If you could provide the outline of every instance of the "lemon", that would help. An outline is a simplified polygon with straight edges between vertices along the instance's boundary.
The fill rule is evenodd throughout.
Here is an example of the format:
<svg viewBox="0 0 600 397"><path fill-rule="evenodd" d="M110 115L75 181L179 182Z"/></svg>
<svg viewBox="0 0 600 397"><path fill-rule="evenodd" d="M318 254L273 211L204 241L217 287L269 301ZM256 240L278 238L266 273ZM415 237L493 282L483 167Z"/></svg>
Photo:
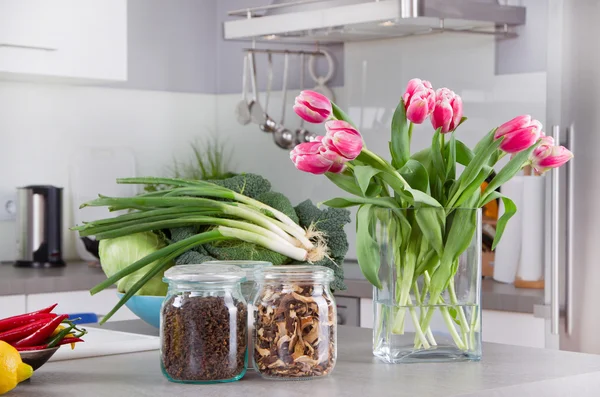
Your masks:
<svg viewBox="0 0 600 397"><path fill-rule="evenodd" d="M17 384L31 377L33 373L32 367L22 362L19 352L12 346L5 342L0 341L0 395L6 393L15 388Z"/></svg>

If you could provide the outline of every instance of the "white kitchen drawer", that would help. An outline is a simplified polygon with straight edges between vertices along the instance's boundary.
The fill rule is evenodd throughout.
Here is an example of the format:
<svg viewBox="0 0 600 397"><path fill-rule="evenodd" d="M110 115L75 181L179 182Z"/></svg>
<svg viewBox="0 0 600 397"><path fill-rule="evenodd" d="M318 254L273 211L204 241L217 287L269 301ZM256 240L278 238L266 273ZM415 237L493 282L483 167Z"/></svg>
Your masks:
<svg viewBox="0 0 600 397"><path fill-rule="evenodd" d="M521 346L543 348L545 347L545 319L534 317L533 314L500 311L488 310L483 310L482 317L482 337L485 342L490 342L507 344Z"/></svg>
<svg viewBox="0 0 600 397"><path fill-rule="evenodd" d="M0 296L0 319L26 313L26 299L25 295L10 295L6 296Z"/></svg>
<svg viewBox="0 0 600 397"><path fill-rule="evenodd" d="M100 316L106 315L119 300L114 289L102 291L94 296L90 295L89 291L78 291L54 293L35 294L27 296L27 311L33 311L48 306L54 303L58 303L58 307L55 311L59 313L83 313L81 312L95 313ZM138 319L127 307L123 306L109 321L118 321Z"/></svg>
<svg viewBox="0 0 600 397"><path fill-rule="evenodd" d="M534 317L533 314L487 310L482 310L482 338L484 342L490 342L507 344L521 346L545 348L545 324L544 319ZM360 304L360 326L366 328L373 328L373 303L372 299L366 299L362 298ZM432 320L432 330L445 330L445 324L441 316L435 316ZM414 332L411 321L405 323L407 332Z"/></svg>
<svg viewBox="0 0 600 397"><path fill-rule="evenodd" d="M0 0L0 70L3 78L22 78L43 76L65 78L122 81L127 79L127 0Z"/></svg>

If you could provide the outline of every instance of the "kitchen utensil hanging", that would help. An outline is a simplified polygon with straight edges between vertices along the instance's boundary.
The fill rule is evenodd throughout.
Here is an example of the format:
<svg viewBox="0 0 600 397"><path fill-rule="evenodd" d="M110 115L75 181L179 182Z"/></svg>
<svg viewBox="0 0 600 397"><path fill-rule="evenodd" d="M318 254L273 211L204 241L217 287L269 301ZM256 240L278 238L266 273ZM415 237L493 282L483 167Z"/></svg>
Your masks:
<svg viewBox="0 0 600 397"><path fill-rule="evenodd" d="M301 89L304 89L304 75L306 67L305 56L310 56L309 72L317 85L314 89L333 100L334 94L326 85L335 72L333 60L330 54L324 50L312 51L300 51L278 50L248 48L243 50L246 54L244 61L244 76L247 77L246 68L249 69L251 81L252 97L247 105L251 122L258 125L261 130L268 133L273 133L273 140L278 147L288 150L301 143L313 141L317 135L305 129L303 120L297 130L290 130L285 127L285 113L287 109L287 95L289 68L289 55L300 55L301 71ZM273 69L272 54L284 54L284 65L282 89L282 111L281 120L278 124L268 113L268 107L272 93ZM256 53L263 53L268 55L267 85L264 110L260 103L259 96L259 91L257 82ZM328 73L324 76L316 76L314 69L314 59L318 56L326 56L329 67ZM242 99L247 98L247 84L243 78L243 88ZM243 101L239 101L239 111L244 112ZM239 118L240 125L246 119ZM238 115L238 109L236 109L236 118Z"/></svg>
<svg viewBox="0 0 600 397"><path fill-rule="evenodd" d="M299 144L312 141L316 136L316 134L309 131L304 128L304 119L300 118L300 124L299 128L295 132L295 145ZM305 54L301 52L300 57L300 91L304 90L304 78L306 66L305 59Z"/></svg>
<svg viewBox="0 0 600 397"><path fill-rule="evenodd" d="M285 127L285 115L287 108L287 87L288 81L289 59L289 54L285 52L284 59L284 65L282 89L282 112L280 124L273 134L273 138L276 145L283 149L291 149L295 146L295 142L294 133Z"/></svg>
<svg viewBox="0 0 600 397"><path fill-rule="evenodd" d="M251 120L250 111L247 96L247 83L248 61L248 54L245 54L243 61L242 89L242 99L238 103L235 110L236 119L240 125L247 125Z"/></svg>
<svg viewBox="0 0 600 397"><path fill-rule="evenodd" d="M265 120L265 113L261 106L259 102L257 80L257 76L255 55L252 51L248 55L252 79L251 84L252 85L253 97L252 101L249 106L251 119L252 122L259 125L263 124Z"/></svg>
<svg viewBox="0 0 600 397"><path fill-rule="evenodd" d="M310 55L308 65L308 70L311 77L315 82L316 86L312 90L324 95L330 99L331 101L335 101L335 97L333 91L327 86L327 82L331 79L335 71L335 65L333 59L331 55L328 51L324 50L318 51L323 55L324 55L327 61L328 65L328 73L324 76L317 76L315 69L315 61L316 59L314 55Z"/></svg>
<svg viewBox="0 0 600 397"><path fill-rule="evenodd" d="M259 125L260 129L264 132L268 133L272 133L276 131L277 127L277 123L268 115L268 109L270 97L272 89L273 73L273 64L272 55L270 52L268 55L268 69L266 95L264 113L265 111L264 118L265 120L263 124Z"/></svg>

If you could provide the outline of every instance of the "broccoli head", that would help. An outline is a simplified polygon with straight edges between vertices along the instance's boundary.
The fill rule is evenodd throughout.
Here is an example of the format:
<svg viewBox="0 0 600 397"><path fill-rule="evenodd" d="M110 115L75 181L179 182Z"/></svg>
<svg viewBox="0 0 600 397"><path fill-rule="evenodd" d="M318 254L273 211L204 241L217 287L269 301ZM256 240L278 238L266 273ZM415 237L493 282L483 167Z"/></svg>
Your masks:
<svg viewBox="0 0 600 397"><path fill-rule="evenodd" d="M260 195L271 191L271 183L266 179L258 175L249 173L247 174L241 174L227 179L217 180L210 180L211 183L224 187L252 198L257 199Z"/></svg>
<svg viewBox="0 0 600 397"><path fill-rule="evenodd" d="M344 209L332 208L327 208L322 210L316 207L309 199L294 207L299 219L299 224L304 228L308 228L312 225L317 230L324 233L326 242L329 249L329 258L325 258L320 261L314 263L314 264L328 267L334 269L335 278L331 285L332 290L345 290L343 267L343 260L349 248L347 237L343 227L351 221L349 211Z"/></svg>
<svg viewBox="0 0 600 397"><path fill-rule="evenodd" d="M280 211L286 215L296 223L300 222L293 206L290 201L286 196L281 193L277 192L266 192L258 196L257 200L271 207Z"/></svg>

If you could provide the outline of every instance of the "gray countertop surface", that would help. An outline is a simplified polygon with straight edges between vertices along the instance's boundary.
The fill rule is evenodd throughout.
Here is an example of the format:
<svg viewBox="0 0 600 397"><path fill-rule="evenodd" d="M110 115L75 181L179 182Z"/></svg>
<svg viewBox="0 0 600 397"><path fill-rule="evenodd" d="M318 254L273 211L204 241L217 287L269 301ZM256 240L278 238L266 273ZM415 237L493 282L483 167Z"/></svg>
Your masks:
<svg viewBox="0 0 600 397"><path fill-rule="evenodd" d="M87 263L81 262L73 262L64 267L58 268L18 268L8 264L0 264L0 295L13 295L43 293L62 292L80 290L88 290L97 284L105 280L106 276L100 267L90 267Z"/></svg>
<svg viewBox="0 0 600 397"><path fill-rule="evenodd" d="M42 269L18 268L5 264L0 265L0 296L7 295L62 292L78 290L88 290L107 278L99 267L91 267L82 262L73 262L62 268ZM482 309L529 313L533 313L534 305L543 303L543 290L524 289L516 288L512 285L499 283L486 278L482 283ZM338 291L335 295L360 298L372 298L372 286L362 277L358 264L349 260L344 266L348 291Z"/></svg>
<svg viewBox="0 0 600 397"><path fill-rule="evenodd" d="M221 396L234 397L261 396L312 397L351 396L446 397L462 396L509 397L533 396L556 397L575 396L580 397L597 396L600 389L600 356L586 354L484 343L482 362L410 364L384 364L373 357L371 351L371 330L340 326L338 340L338 361L332 374L325 378L302 382L262 380L255 372L249 372L241 381L225 384L203 385L187 385L170 383L161 374L158 351L128 354L48 363L36 372L31 380L23 383L10 393L10 397L40 396L59 397L180 396ZM139 321L108 324L113 329L156 334L157 330L144 325Z"/></svg>

